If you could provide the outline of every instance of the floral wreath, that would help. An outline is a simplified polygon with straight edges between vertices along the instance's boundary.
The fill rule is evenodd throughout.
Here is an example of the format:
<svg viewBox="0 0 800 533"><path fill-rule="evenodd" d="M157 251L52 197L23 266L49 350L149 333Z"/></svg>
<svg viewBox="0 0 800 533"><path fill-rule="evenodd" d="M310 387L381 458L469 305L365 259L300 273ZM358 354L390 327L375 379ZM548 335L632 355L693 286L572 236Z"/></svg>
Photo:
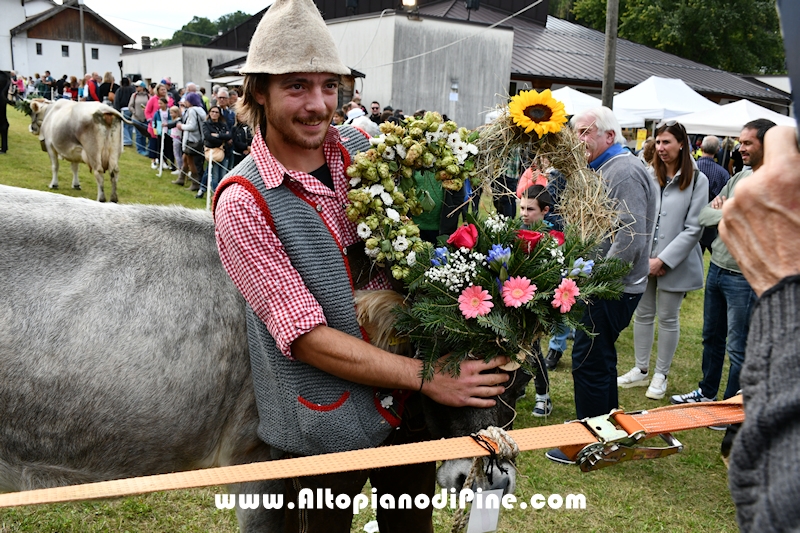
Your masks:
<svg viewBox="0 0 800 533"><path fill-rule="evenodd" d="M618 217L600 176L588 168L584 146L570 128L563 128L567 120L563 104L553 98L548 89L540 93L534 90L518 93L491 123L471 132L431 112L400 125L382 124L383 135L373 140L374 148L357 156L347 171L351 184L347 214L366 243L367 253L378 266L390 266L393 277L403 280L407 293L406 306L398 310L397 332L409 338L423 362L423 377L430 379L436 369L457 375L462 361L469 357L488 360L503 354L532 371L532 345L560 324L586 330L580 322L583 306L597 298L618 298L623 289L621 280L630 267L616 259L603 257L598 248L613 232ZM443 188L459 191L466 179L495 193L509 163L521 149L530 153L535 161L545 159L565 176L555 212L564 220L564 232L557 231L540 222L524 230L521 221L494 214L484 217L477 213L464 215L465 224L449 237L447 245L435 247L419 238L419 230L409 217L433 206L427 192L418 196L413 178L428 177L440 181Z"/></svg>

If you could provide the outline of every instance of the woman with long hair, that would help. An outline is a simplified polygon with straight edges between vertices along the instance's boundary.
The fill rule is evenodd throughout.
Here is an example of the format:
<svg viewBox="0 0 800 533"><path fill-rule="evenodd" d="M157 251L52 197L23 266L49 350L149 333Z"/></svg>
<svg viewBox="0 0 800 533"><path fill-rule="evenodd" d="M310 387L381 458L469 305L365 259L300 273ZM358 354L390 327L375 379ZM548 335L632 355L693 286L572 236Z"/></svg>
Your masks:
<svg viewBox="0 0 800 533"><path fill-rule="evenodd" d="M698 221L699 213L708 201L708 178L696 168L685 128L679 123L671 121L658 126L655 141L656 152L651 162L650 172L660 189L656 204L657 215L650 257L650 269L647 287L635 312L634 325L634 346L636 363L633 369L618 378L618 386L625 388L649 385L645 396L652 399L661 399L666 395L668 374L679 340L679 312L686 292L703 288L703 264L699 241L702 229ZM655 369L650 380L650 358L654 337L656 315L659 323L658 351Z"/></svg>
<svg viewBox="0 0 800 533"><path fill-rule="evenodd" d="M209 109L208 116L203 124L203 129L204 147L212 149L221 149L225 153L227 141L233 138L226 119L222 117L221 108L218 106L213 106ZM213 193L224 175L227 171L221 163L227 158L223 155L222 161L209 161L207 169L207 174L200 185L200 189L196 196L198 198L203 198L208 182L208 175L211 175L211 192Z"/></svg>

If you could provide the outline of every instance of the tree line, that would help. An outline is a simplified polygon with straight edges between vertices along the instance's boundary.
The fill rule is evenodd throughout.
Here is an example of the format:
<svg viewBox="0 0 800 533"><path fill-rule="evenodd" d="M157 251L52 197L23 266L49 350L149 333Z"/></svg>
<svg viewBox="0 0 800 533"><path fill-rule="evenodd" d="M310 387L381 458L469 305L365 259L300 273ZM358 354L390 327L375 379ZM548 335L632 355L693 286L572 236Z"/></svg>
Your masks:
<svg viewBox="0 0 800 533"><path fill-rule="evenodd" d="M212 21L206 17L202 17L194 16L191 21L185 24L181 29L176 31L171 38L161 41L157 39L153 39L151 46L156 47L178 44L205 45L218 36L226 32L251 18L252 15L239 11L221 16L216 21Z"/></svg>
<svg viewBox="0 0 800 533"><path fill-rule="evenodd" d="M619 0L619 37L716 68L742 74L782 74L786 72L784 50L775 0ZM603 32L605 28L607 0L550 0L550 14Z"/></svg>

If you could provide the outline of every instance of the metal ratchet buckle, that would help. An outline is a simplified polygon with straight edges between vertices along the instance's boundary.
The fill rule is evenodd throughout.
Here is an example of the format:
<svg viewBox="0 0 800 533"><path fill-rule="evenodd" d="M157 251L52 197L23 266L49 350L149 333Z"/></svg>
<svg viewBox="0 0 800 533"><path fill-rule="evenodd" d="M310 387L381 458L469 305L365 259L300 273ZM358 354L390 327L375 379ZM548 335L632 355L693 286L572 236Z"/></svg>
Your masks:
<svg viewBox="0 0 800 533"><path fill-rule="evenodd" d="M609 414L576 421L581 423L594 434L598 442L587 445L576 455L576 460L582 471L587 472L614 465L623 462L633 460L662 458L682 451L684 446L669 433L659 434L668 446L664 447L636 447L635 444L649 437L643 430L630 433L621 428L614 418L618 414L625 414L622 410L616 409ZM631 415L635 414L646 413L646 410L626 414Z"/></svg>

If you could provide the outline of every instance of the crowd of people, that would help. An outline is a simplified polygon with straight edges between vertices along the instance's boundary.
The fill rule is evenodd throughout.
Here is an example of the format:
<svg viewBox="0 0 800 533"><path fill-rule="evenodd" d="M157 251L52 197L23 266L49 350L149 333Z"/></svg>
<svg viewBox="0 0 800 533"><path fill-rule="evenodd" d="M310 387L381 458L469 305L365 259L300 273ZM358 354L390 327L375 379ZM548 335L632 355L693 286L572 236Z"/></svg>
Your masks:
<svg viewBox="0 0 800 533"><path fill-rule="evenodd" d="M234 110L239 94L236 89L214 85L210 95L206 96L206 89L191 82L184 87L177 87L169 77L148 84L143 80L132 81L124 76L118 85L112 72L106 72L101 76L96 72L86 74L79 83L75 76L55 80L47 70L42 77L38 73L28 78L19 77L12 71L12 99L41 97L54 100L67 99L79 102L101 102L113 107L144 128L137 128L126 122L123 126L123 146L134 147L139 154L149 159L151 170L167 169L177 178L171 183L187 187L198 198L203 198L210 184L212 192L225 174L244 159L249 152L253 136L251 128L240 120Z"/></svg>

